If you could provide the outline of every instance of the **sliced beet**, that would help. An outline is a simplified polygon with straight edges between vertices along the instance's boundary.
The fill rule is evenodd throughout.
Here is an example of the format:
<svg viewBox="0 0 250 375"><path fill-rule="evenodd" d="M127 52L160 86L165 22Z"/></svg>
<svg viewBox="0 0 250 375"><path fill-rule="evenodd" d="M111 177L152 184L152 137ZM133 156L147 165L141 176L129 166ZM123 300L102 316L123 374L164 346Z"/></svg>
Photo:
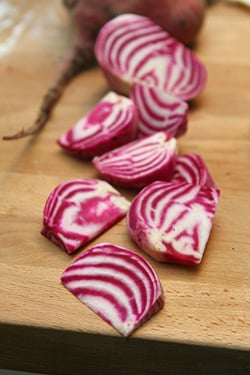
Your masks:
<svg viewBox="0 0 250 375"><path fill-rule="evenodd" d="M134 14L123 14L106 23L101 29L97 37L95 45L95 53L97 60L105 75L111 88L118 92L128 94L134 83L141 83L156 87L171 94L176 97L183 100L189 100L195 97L203 90L206 83L206 69L193 52L183 44L178 41L147 17L141 16Z"/></svg>
<svg viewBox="0 0 250 375"><path fill-rule="evenodd" d="M117 191L111 186L107 182L95 179L77 179L64 182L57 186L50 194L47 200L44 208L43 227L41 233L50 240L70 254L107 229L125 216L130 203Z"/></svg>
<svg viewBox="0 0 250 375"><path fill-rule="evenodd" d="M61 279L64 286L76 297L85 304L104 320L114 327L121 335L128 336L136 329L163 307L164 301L163 291L159 280L155 272L151 266L143 257L132 251L123 247L109 243L101 243L87 250L74 261L63 273Z"/></svg>
<svg viewBox="0 0 250 375"><path fill-rule="evenodd" d="M104 179L115 185L131 188L141 188L158 179L167 180L171 178L175 166L176 156L176 139L171 137L166 132L159 132L150 136L136 140L130 143L93 159L93 163Z"/></svg>
<svg viewBox="0 0 250 375"><path fill-rule="evenodd" d="M171 182L187 182L195 184L204 185L212 187L215 187L215 184L212 178L204 161L201 156L193 153L188 154L178 155L176 160L176 164Z"/></svg>
<svg viewBox="0 0 250 375"><path fill-rule="evenodd" d="M188 104L184 101L175 97L168 93L156 87L151 87L144 84L135 83L130 94L131 98L137 107L139 120L138 121L138 137L154 134L155 132L162 131L167 131L172 137L177 137L186 132L187 126Z"/></svg>
<svg viewBox="0 0 250 375"><path fill-rule="evenodd" d="M117 94L113 92L109 92L88 114L79 120L76 124L57 140L57 142L64 150L73 155L85 159L89 159L113 149L131 141L135 138L137 127L137 119L138 121L137 111L133 102L128 98Z"/></svg>
<svg viewBox="0 0 250 375"><path fill-rule="evenodd" d="M129 233L139 247L158 261L194 265L200 263L210 234L219 196L219 191L215 188L187 183L176 183L157 181L146 187L136 196L132 202L127 215L127 224Z"/></svg>

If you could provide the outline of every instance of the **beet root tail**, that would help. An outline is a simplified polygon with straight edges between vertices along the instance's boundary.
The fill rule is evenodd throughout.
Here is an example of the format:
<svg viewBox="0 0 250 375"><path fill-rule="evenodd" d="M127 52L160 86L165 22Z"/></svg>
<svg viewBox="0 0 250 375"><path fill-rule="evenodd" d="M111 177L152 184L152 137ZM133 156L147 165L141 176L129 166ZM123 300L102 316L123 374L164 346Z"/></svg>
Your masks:
<svg viewBox="0 0 250 375"><path fill-rule="evenodd" d="M36 120L31 127L25 130L25 129L22 130L13 135L7 136L3 136L3 140L12 140L22 138L36 133L40 131L46 123L48 120L51 112L53 108L59 99L63 90L63 89L62 85L61 87L52 87L44 97L39 113L39 114Z"/></svg>
<svg viewBox="0 0 250 375"><path fill-rule="evenodd" d="M78 74L83 70L91 65L93 61L93 51L91 54L89 50L75 47L71 53L69 60L65 64L59 77L55 84L49 89L47 93L44 97L37 117L35 121L32 126L26 129L23 129L15 134L7 136L3 136L2 140L13 140L22 138L38 133L46 124L50 117L52 111L56 105L68 83Z"/></svg>

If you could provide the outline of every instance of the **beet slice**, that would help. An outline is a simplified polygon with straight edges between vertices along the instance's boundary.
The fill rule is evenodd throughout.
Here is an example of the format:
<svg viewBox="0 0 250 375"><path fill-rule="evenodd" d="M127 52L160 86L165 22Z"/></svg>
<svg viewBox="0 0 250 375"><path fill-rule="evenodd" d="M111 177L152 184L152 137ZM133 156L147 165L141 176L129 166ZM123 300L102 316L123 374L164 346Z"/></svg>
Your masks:
<svg viewBox="0 0 250 375"><path fill-rule="evenodd" d="M195 97L203 90L206 83L206 69L191 50L175 39L158 25L148 18L134 14L123 14L106 23L101 29L97 37L95 45L95 55L98 62L104 73L111 88L115 91L126 94L130 92L131 88L135 82L157 87L162 90L167 92L182 100L189 100Z"/></svg>
<svg viewBox="0 0 250 375"><path fill-rule="evenodd" d="M150 136L136 140L130 143L93 159L93 163L104 179L115 185L131 188L140 188L158 179L167 180L171 178L174 169L176 157L176 139L171 137L165 132L159 132Z"/></svg>
<svg viewBox="0 0 250 375"><path fill-rule="evenodd" d="M127 224L130 235L140 248L157 260L163 262L180 263L190 265L200 264L211 230L219 195L219 190L211 187L186 183L175 183L160 181L156 181L146 187L136 196L132 202L127 215Z"/></svg>
<svg viewBox="0 0 250 375"><path fill-rule="evenodd" d="M128 337L131 333L162 308L164 304L164 299L162 287L158 278L155 272L151 266L143 257L132 251L117 245L109 243L101 243L87 250L74 261L63 273L61 279L64 286L76 297L117 330L121 334Z"/></svg>
<svg viewBox="0 0 250 375"><path fill-rule="evenodd" d="M186 132L187 126L188 104L185 102L156 87L151 87L144 84L134 83L130 96L137 108L138 112L138 137L154 134L155 132L162 131L167 131L172 137L177 137Z"/></svg>
<svg viewBox="0 0 250 375"><path fill-rule="evenodd" d="M44 208L43 227L41 234L43 235L70 254L107 229L125 216L130 204L122 195L106 182L96 179L77 179L64 182L58 185L50 194L47 200Z"/></svg>
<svg viewBox="0 0 250 375"><path fill-rule="evenodd" d="M201 156L193 153L188 154L177 155L176 163L173 175L170 182L187 182L195 184L204 185L212 187L215 187L215 184L212 178L204 161Z"/></svg>
<svg viewBox="0 0 250 375"><path fill-rule="evenodd" d="M131 141L135 138L138 120L137 111L134 104L131 99L117 94L113 92L109 92L88 114L79 120L76 124L57 140L57 143L67 152L75 156L87 159L97 156Z"/></svg>

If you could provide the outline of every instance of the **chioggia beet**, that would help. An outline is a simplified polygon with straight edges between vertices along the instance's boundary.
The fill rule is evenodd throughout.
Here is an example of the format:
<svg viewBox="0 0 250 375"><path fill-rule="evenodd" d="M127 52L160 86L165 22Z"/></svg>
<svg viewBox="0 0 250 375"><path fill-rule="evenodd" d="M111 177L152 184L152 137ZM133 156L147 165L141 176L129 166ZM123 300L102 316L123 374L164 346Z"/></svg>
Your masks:
<svg viewBox="0 0 250 375"><path fill-rule="evenodd" d="M130 204L122 195L106 182L96 179L77 179L64 182L60 184L52 191L47 200L44 208L43 227L41 234L70 254L100 234L125 216Z"/></svg>
<svg viewBox="0 0 250 375"><path fill-rule="evenodd" d="M193 153L188 154L177 155L176 163L173 175L170 182L188 182L194 184L205 185L211 187L215 187L215 184L210 174L204 161L201 156Z"/></svg>
<svg viewBox="0 0 250 375"><path fill-rule="evenodd" d="M137 125L138 121L137 110L132 100L126 97L117 94L113 92L109 92L88 114L77 122L74 126L58 139L58 144L66 151L71 154L82 158L89 159L93 157L104 153L131 141L134 139L137 131Z"/></svg>
<svg viewBox="0 0 250 375"><path fill-rule="evenodd" d="M115 328L121 335L128 336L135 330L160 310L164 304L164 299L163 290L157 275L151 266L142 256L128 249L109 243L101 243L83 252L63 273L61 279L64 286L77 298L91 309L105 321Z"/></svg>
<svg viewBox="0 0 250 375"><path fill-rule="evenodd" d="M134 83L137 82L157 87L182 100L191 100L196 96L204 89L206 82L206 69L191 50L178 41L147 17L140 16L133 14L124 14L115 18L104 25L98 34L95 45L95 53L97 60L105 75L111 89L123 94L129 94Z"/></svg>
<svg viewBox="0 0 250 375"><path fill-rule="evenodd" d="M201 262L210 234L219 197L219 190L211 187L186 183L175 183L160 181L157 181L147 186L136 196L132 202L127 215L127 225L130 235L139 247L155 259L161 262L178 263L188 265L195 265Z"/></svg>
<svg viewBox="0 0 250 375"><path fill-rule="evenodd" d="M176 139L163 132L158 132L153 135L136 140L93 159L93 164L97 169L103 178L114 185L130 188L141 188L158 179L165 180L169 180L172 176L173 171L175 166L177 150L176 147Z"/></svg>
<svg viewBox="0 0 250 375"><path fill-rule="evenodd" d="M135 83L132 88L130 95L131 98L137 107L139 120L138 121L138 129L137 136L139 137L153 134L159 131L167 131L172 137L177 137L186 132L187 126L188 104L185 102L156 87L147 86L143 84Z"/></svg>
<svg viewBox="0 0 250 375"><path fill-rule="evenodd" d="M40 107L38 115L33 125L29 128L22 130L15 134L4 136L3 139L8 140L20 138L37 133L43 128L50 117L52 111L56 104L59 100L65 88L74 77L92 64L95 58L94 53L94 45L97 34L102 26L111 19L121 14L128 13L138 14L150 17L155 23L159 25L180 41L186 44L194 44L205 19L206 8L206 4L205 0L131 0L106 0L102 1L82 0L62 0L69 11L69 14L75 27L75 36L69 52L55 80L44 97Z"/></svg>

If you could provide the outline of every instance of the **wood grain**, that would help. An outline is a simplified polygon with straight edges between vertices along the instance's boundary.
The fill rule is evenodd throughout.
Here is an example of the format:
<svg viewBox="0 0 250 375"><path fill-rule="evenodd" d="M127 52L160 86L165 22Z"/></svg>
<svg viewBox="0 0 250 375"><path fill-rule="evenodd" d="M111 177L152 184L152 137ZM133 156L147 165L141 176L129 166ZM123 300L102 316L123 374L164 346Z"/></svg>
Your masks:
<svg viewBox="0 0 250 375"><path fill-rule="evenodd" d="M90 163L77 160L64 154L56 144L55 139L91 109L109 88L97 66L77 77L67 89L46 128L37 136L16 141L1 141L0 166L1 198L0 213L0 330L1 334L0 367L10 367L18 369L70 374L70 367L76 359L90 371L93 367L93 361L104 363L99 344L107 342L110 359L114 359L114 367L106 373L117 373L117 366L129 358L139 374L150 368L150 360L145 360L145 366L136 364L136 353L143 362L142 346L149 355L152 342L162 355L157 371L163 374L168 359L173 367L183 371L192 368L189 357L195 359L195 353L202 353L203 362L194 364L197 371L208 365L210 359L218 353L218 363L227 374L229 363L235 374L249 369L249 361L245 355L250 350L250 264L249 259L250 237L250 45L250 13L243 8L218 3L208 8L207 18L195 50L197 54L207 67L208 79L206 90L191 104L188 133L178 140L180 153L193 152L202 155L213 177L221 191L221 195L212 233L201 265L193 269L173 265L159 264L145 255L157 272L162 282L166 298L165 308L135 333L130 339L124 340L109 326L67 292L60 283L61 273L79 253L69 256L40 235L44 203L51 190L59 183L67 179L82 177L98 177L97 173ZM20 10L25 14L32 7L33 14L27 27L12 50L0 58L0 128L1 136L12 133L30 125L34 119L42 96L55 76L61 59L68 50L71 34L67 18L57 0L52 7L51 16L46 18L46 8L51 2L27 2L27 7ZM101 241L108 241L140 251L128 236L125 220L121 222L90 243L86 248ZM58 358L60 351L66 356L65 347L71 356L67 361L66 371ZM115 358L116 347L124 351L124 357ZM127 198L132 199L135 193L126 190L121 191ZM44 16L37 24L34 19L36 12ZM175 356L171 363L170 356L162 356L167 350ZM51 351L55 352L54 363L51 357ZM26 343L22 349L22 337Z"/></svg>

